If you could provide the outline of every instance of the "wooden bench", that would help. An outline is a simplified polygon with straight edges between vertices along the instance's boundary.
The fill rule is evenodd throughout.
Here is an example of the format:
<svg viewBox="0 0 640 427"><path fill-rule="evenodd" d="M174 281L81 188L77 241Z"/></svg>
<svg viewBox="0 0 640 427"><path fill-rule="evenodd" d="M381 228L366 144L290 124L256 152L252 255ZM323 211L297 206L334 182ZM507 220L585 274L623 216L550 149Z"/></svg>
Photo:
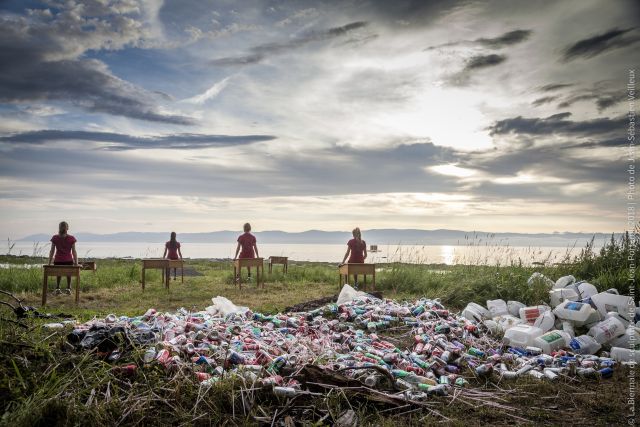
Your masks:
<svg viewBox="0 0 640 427"><path fill-rule="evenodd" d="M82 265L47 265L43 265L43 271L44 275L43 279L42 298L42 306L46 305L48 289L48 277L53 276L59 277L68 276L75 277L75 303L79 303L80 279L80 270L82 269Z"/></svg>
<svg viewBox="0 0 640 427"><path fill-rule="evenodd" d="M241 269L244 267L248 268L252 267L256 267L256 280L257 286L265 287L264 278L264 273L263 258L239 258L234 260L233 259L234 268L234 272L235 284L236 282L241 290L242 288L241 273Z"/></svg>
<svg viewBox="0 0 640 427"><path fill-rule="evenodd" d="M146 269L162 269L162 282L165 286L166 289L169 289L170 273L169 268L181 268L181 275L182 283L184 283L184 260L154 259L142 259L142 272L141 274L142 278L141 282L143 291L145 290L146 278Z"/></svg>
<svg viewBox="0 0 640 427"><path fill-rule="evenodd" d="M276 256L270 256L269 259L268 270L271 275L272 271L272 266L275 264L282 264L283 266L283 273L287 274L288 270L288 257Z"/></svg>
<svg viewBox="0 0 640 427"><path fill-rule="evenodd" d="M353 275L355 281L355 276L360 275L364 275L364 285L363 289L366 290L367 280L367 275L372 275L372 290L375 290L375 264L361 263L347 263L339 266L340 286L344 284L349 284L349 276Z"/></svg>

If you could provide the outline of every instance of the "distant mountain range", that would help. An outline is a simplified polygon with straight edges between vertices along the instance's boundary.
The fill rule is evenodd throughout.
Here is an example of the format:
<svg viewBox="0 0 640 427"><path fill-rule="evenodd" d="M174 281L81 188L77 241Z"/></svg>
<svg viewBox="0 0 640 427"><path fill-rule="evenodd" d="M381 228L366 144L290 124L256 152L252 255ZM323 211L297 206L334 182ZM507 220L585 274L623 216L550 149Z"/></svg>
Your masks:
<svg viewBox="0 0 640 427"><path fill-rule="evenodd" d="M566 232L529 234L525 233L495 233L440 229L436 230L401 229L373 229L363 231L363 238L368 244L387 245L405 244L420 245L493 245L528 246L559 246L564 247L574 245L580 247L593 238L598 246L611 238L611 234L599 233L578 233ZM254 233L260 243L277 244L343 244L351 238L351 232L310 230L302 232L264 231ZM109 234L79 233L73 235L81 242L138 242L151 243L164 242L169 239L169 232L125 232ZM217 231L198 233L178 233L178 241L186 243L224 243L235 242L240 231ZM52 234L35 234L24 237L19 241L48 242Z"/></svg>

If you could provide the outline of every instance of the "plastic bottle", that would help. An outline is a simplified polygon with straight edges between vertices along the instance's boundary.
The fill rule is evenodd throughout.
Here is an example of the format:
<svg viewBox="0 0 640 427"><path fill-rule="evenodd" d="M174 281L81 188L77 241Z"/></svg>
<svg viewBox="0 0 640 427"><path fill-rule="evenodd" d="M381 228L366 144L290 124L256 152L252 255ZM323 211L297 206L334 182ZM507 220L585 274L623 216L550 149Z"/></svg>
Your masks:
<svg viewBox="0 0 640 427"><path fill-rule="evenodd" d="M571 275L567 275L569 276L564 276L558 279L557 280L553 286L554 289L561 289L571 285L575 283L576 281L575 277Z"/></svg>
<svg viewBox="0 0 640 427"><path fill-rule="evenodd" d="M600 344L604 344L625 333L625 329L623 323L615 317L611 317L596 324L589 330L588 335L592 337Z"/></svg>
<svg viewBox="0 0 640 427"><path fill-rule="evenodd" d="M500 326L505 331L511 328L516 325L524 323L523 322L523 320L518 317L513 316L509 314L501 316L500 316L494 319Z"/></svg>
<svg viewBox="0 0 640 427"><path fill-rule="evenodd" d="M491 318L491 313L487 309L480 305L472 302L471 301L461 313L461 316L473 321L480 321L484 319L488 319Z"/></svg>
<svg viewBox="0 0 640 427"><path fill-rule="evenodd" d="M554 314L560 318L560 319L572 321L575 325L580 326L585 324L593 314L593 308L589 304L573 301L564 301L553 310Z"/></svg>
<svg viewBox="0 0 640 427"><path fill-rule="evenodd" d="M631 310L635 311L635 305L632 297L628 296L614 294L606 292L602 292L592 296L591 300L594 305L603 317L608 313L607 312L613 311L617 312L628 320L632 318Z"/></svg>
<svg viewBox="0 0 640 427"><path fill-rule="evenodd" d="M145 351L143 358L144 363L150 363L155 359L156 355L156 353L155 348L150 348Z"/></svg>
<svg viewBox="0 0 640 427"><path fill-rule="evenodd" d="M519 310L522 308L526 307L526 305L518 301L508 301L507 303L507 307L509 314L515 317L519 317Z"/></svg>
<svg viewBox="0 0 640 427"><path fill-rule="evenodd" d="M640 363L640 350L633 350L629 348L612 347L610 353L612 359L618 362L631 362Z"/></svg>
<svg viewBox="0 0 640 427"><path fill-rule="evenodd" d="M561 289L552 289L549 293L549 298L551 307L555 307L562 303L563 301L567 300L574 301L578 301L581 299L578 293L575 289L571 288L563 288Z"/></svg>
<svg viewBox="0 0 640 427"><path fill-rule="evenodd" d="M526 324L518 324L506 331L503 339L504 343L512 347L516 347L525 348L532 345L534 339L543 334L543 331L539 328Z"/></svg>
<svg viewBox="0 0 640 427"><path fill-rule="evenodd" d="M590 354L594 354L601 348L601 344L600 344L592 337L588 335L581 335L570 340L569 346L574 353L585 355Z"/></svg>
<svg viewBox="0 0 640 427"><path fill-rule="evenodd" d="M508 314L508 310L507 305L505 301L501 299L497 299L495 300L487 300L487 307L490 313L492 318L503 315Z"/></svg>
<svg viewBox="0 0 640 427"><path fill-rule="evenodd" d="M575 332L574 327L572 322L568 321L562 321L562 330L570 335L572 338L575 337Z"/></svg>
<svg viewBox="0 0 640 427"><path fill-rule="evenodd" d="M541 273L537 272L534 272L527 281L527 285L531 286L537 281L542 281L546 286L550 287L554 286L554 282L550 279L545 276Z"/></svg>
<svg viewBox="0 0 640 427"><path fill-rule="evenodd" d="M534 323L534 326L538 327L545 332L549 331L554 327L555 321L555 317L551 311L546 311L536 319Z"/></svg>
<svg viewBox="0 0 640 427"><path fill-rule="evenodd" d="M538 337L533 340L533 345L540 348L544 354L550 354L555 351L563 348L568 347L571 340L571 336L567 333L563 331L554 330L546 333Z"/></svg>
<svg viewBox="0 0 640 427"><path fill-rule="evenodd" d="M631 326L627 327L624 334L618 337L613 339L609 344L613 347L630 348L631 341L636 348L640 345L640 328Z"/></svg>
<svg viewBox="0 0 640 427"><path fill-rule="evenodd" d="M598 293L597 288L593 285L587 282L581 282L576 284L576 288L580 297L581 300L586 300Z"/></svg>
<svg viewBox="0 0 640 427"><path fill-rule="evenodd" d="M519 311L520 318L524 321L532 325L539 316L546 311L550 310L549 306L543 305L539 305L537 306L533 306L521 308Z"/></svg>

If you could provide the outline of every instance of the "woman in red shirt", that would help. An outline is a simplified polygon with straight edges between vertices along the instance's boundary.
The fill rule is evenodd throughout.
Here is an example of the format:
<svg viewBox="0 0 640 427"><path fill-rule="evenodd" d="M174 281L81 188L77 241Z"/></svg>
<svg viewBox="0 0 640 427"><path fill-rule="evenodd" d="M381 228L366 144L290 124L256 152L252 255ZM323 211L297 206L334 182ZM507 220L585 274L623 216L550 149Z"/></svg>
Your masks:
<svg viewBox="0 0 640 427"><path fill-rule="evenodd" d="M345 254L341 265L344 264L348 257L348 263L364 263L367 256L366 243L362 238L360 229L357 226L352 232L353 238L349 240L347 244L348 248ZM354 279L357 285L357 275L355 275Z"/></svg>
<svg viewBox="0 0 640 427"><path fill-rule="evenodd" d="M245 223L243 227L244 233L238 237L237 242L238 242L235 254L234 259L243 258L251 258L251 259L259 257L257 245L257 241L254 235L250 233L251 229L251 225L249 223ZM251 272L250 267L247 267L248 273L248 277L251 278Z"/></svg>
<svg viewBox="0 0 640 427"><path fill-rule="evenodd" d="M76 238L68 233L69 228L68 223L63 221L59 223L59 233L53 236L50 241L52 243L49 256L49 264L53 263L55 265L78 265L77 253L75 248ZM56 287L55 294L61 294L60 286L61 276L56 276ZM67 275L67 288L65 291L66 295L71 293L71 277Z"/></svg>
<svg viewBox="0 0 640 427"><path fill-rule="evenodd" d="M182 259L181 249L180 248L181 246L179 242L177 242L176 233L171 231L170 237L170 241L167 241L165 245L165 250L162 258L166 258L170 260L177 260ZM170 276L170 269L167 269L166 273L168 279ZM176 280L176 272L177 268L174 268L174 280Z"/></svg>

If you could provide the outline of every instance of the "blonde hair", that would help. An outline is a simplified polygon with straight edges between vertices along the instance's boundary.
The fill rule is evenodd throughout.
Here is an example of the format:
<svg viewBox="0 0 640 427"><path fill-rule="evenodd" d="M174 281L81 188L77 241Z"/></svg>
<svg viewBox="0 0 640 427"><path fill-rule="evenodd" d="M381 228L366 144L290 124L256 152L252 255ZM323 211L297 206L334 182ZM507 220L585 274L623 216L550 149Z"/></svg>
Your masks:
<svg viewBox="0 0 640 427"><path fill-rule="evenodd" d="M250 223L245 223L243 227L244 231L245 232L249 232L251 231L251 227Z"/></svg>
<svg viewBox="0 0 640 427"><path fill-rule="evenodd" d="M358 226L352 230L353 237L358 240L362 240L361 236L361 232Z"/></svg>

